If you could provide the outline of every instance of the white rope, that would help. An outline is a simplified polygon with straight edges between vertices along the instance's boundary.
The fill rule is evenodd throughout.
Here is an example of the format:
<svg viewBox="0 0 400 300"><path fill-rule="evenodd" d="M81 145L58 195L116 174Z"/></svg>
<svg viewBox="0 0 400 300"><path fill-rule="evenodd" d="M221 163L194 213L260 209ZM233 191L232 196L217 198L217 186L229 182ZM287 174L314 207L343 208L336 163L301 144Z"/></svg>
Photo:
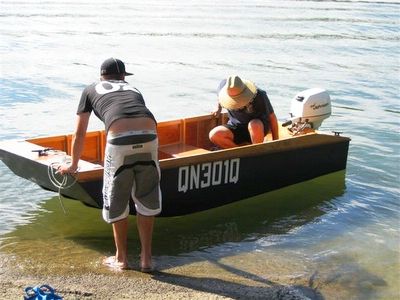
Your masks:
<svg viewBox="0 0 400 300"><path fill-rule="evenodd" d="M50 181L58 190L58 195L61 207L65 215L66 211L62 200L61 190L70 188L71 187L76 183L77 180L74 176L74 180L70 183L68 185L68 180L69 176L66 174L62 175L58 173L58 167L62 165L61 164L60 162L53 162L49 164L48 169L48 177Z"/></svg>

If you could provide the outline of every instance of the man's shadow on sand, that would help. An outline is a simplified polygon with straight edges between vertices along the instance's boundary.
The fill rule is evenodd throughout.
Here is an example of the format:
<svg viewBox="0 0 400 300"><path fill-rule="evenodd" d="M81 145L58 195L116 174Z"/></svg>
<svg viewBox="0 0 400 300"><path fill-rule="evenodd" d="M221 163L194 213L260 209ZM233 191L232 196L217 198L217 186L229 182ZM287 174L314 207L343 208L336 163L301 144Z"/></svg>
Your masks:
<svg viewBox="0 0 400 300"><path fill-rule="evenodd" d="M265 277L230 266L213 259L208 261L216 266L249 282L249 284L234 282L211 277L197 277L179 274L174 274L163 271L155 271L151 277L155 280L199 291L231 298L234 299L273 299L291 300L304 299L321 300L325 299L319 289L321 285L331 284L339 286L355 296L365 299L374 299L379 298L379 293L377 287L384 288L388 283L380 277L370 272L361 266L350 257L340 257L344 261L338 264L335 260L322 262L327 269L320 272L317 265L316 271L310 276L305 284L285 285L272 281Z"/></svg>
<svg viewBox="0 0 400 300"><path fill-rule="evenodd" d="M152 279L162 282L195 290L198 291L235 299L269 299L296 300L304 299L323 300L324 298L320 292L313 288L299 285L295 285L289 286L280 284L254 274L214 261L215 264L229 272L254 282L254 285L247 285L240 283L209 277L201 277L201 278L169 273L161 271L154 271L152 275ZM312 284L312 279L309 283Z"/></svg>

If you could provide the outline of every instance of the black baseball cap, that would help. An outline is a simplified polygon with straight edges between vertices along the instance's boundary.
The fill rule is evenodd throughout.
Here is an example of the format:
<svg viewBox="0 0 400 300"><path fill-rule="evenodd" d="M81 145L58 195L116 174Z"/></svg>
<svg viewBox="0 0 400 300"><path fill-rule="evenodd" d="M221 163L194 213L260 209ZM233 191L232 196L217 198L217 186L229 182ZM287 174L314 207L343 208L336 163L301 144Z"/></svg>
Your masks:
<svg viewBox="0 0 400 300"><path fill-rule="evenodd" d="M102 75L121 74L125 75L126 76L132 75L134 74L125 71L125 64L119 59L117 59L112 57L107 59L102 63L100 73Z"/></svg>

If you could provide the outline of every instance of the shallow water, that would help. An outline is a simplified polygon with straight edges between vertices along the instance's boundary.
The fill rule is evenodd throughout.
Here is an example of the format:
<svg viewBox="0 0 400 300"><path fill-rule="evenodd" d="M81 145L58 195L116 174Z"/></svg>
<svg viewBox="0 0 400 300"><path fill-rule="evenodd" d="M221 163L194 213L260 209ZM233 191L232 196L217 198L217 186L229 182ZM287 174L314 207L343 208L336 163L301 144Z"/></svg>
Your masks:
<svg viewBox="0 0 400 300"><path fill-rule="evenodd" d="M217 275L242 274L243 279L252 275L281 278L313 278L326 298L334 298L337 290L358 299L388 299L400 297L399 286L399 149L399 19L400 5L394 2L278 1L237 1L229 5L212 1L163 1L145 2L120 1L112 6L104 1L46 1L39 5L34 1L2 1L0 16L0 96L0 140L18 139L73 131L76 106L83 87L98 77L98 67L105 58L113 56L123 59L135 75L127 79L142 92L148 106L160 120L212 112L216 104L215 90L220 80L231 74L240 74L266 89L279 119L284 120L289 114L291 97L303 89L319 86L330 91L334 114L322 124L321 130L340 131L352 138L346 172L325 177L250 199L234 205L180 218L158 219L155 230L154 248L157 264L165 270L179 266L192 266L200 273L206 261L223 271ZM20 256L21 267L34 272L29 266L31 262L63 272L83 272L97 270L99 257L112 252L113 245L110 227L101 220L99 212L72 201L63 200L68 212L64 215L56 196L12 174L4 165L0 164L0 250ZM132 216L131 240L132 260L137 260L138 240ZM102 128L101 123L93 117L89 128ZM50 252L51 262L45 264L43 253Z"/></svg>

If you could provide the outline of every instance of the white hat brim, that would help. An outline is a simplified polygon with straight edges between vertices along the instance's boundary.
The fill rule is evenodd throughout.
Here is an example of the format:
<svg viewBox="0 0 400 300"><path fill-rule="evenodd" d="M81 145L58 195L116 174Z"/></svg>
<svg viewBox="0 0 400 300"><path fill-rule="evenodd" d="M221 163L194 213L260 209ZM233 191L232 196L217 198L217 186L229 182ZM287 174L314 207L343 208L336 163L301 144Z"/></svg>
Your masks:
<svg viewBox="0 0 400 300"><path fill-rule="evenodd" d="M242 80L246 87L239 95L235 96L230 96L228 93L226 85L219 91L218 95L218 99L221 106L227 109L232 110L236 110L244 107L253 99L257 92L257 89L253 82L244 79Z"/></svg>

